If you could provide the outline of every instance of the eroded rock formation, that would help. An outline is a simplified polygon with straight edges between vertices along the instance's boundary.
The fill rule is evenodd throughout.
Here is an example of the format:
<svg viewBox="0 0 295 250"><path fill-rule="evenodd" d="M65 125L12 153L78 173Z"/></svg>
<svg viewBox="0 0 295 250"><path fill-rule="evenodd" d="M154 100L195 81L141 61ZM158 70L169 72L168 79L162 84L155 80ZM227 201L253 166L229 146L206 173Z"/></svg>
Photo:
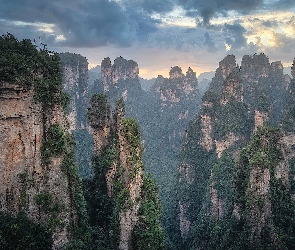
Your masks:
<svg viewBox="0 0 295 250"><path fill-rule="evenodd" d="M71 100L68 109L68 113L67 117L70 125L70 130L73 131L84 129L87 127L86 111L88 103L87 93L88 89L88 63L86 58L78 54L66 53L61 53L60 55L63 72L63 87L66 93L70 96Z"/></svg>
<svg viewBox="0 0 295 250"><path fill-rule="evenodd" d="M234 215L238 220L242 220L245 210L249 219L250 229L247 240L254 245L258 242L264 237L265 230L276 223L272 219L278 208L273 202L273 196L274 182L282 183L281 189L289 187L288 167L292 154L287 156L292 150L286 150L287 146L276 142L276 146L284 157L277 155L278 159L275 166L270 163L268 167L256 166L247 173L245 179L249 181L243 193L247 203L242 206L237 203L233 203L233 197L240 197L239 188L236 178L236 167L241 158L243 148L256 131L260 131L265 125L280 125L286 112L291 112L293 105L286 104L288 84L283 74L283 67L281 62L270 63L267 56L262 54L251 56L244 56L240 67L236 64L235 57L231 55L226 57L221 61L208 90L202 98L202 106L199 115L188 126L182 149L179 173L180 199L179 204L180 228L184 241L190 229L190 224L199 223L200 227L204 221L222 227L222 220L227 221L229 216ZM190 247L204 249L209 246L202 245L202 237L208 237L204 235L194 241ZM279 246L278 234L271 234L272 243ZM294 123L293 118L288 118L288 126ZM293 88L291 79L289 91ZM261 161L265 160L261 154ZM289 132L288 136L292 137ZM287 127L292 131L291 127Z"/></svg>
<svg viewBox="0 0 295 250"><path fill-rule="evenodd" d="M95 173L93 185L100 189L95 192L102 192L100 196L107 195L109 200L113 202L114 207L110 208L111 211L100 211L103 213L110 213L110 218L100 218L109 221L103 226L110 244L113 248L117 248L121 250L135 249L134 244L138 245L143 244L140 238L136 238L138 231L142 233L146 230L151 230L151 228L144 229L146 222L142 221L143 215L147 217L149 212L142 214L143 208L140 206L146 201L142 189L144 186L144 178L142 158L142 149L139 128L134 119L130 118L125 118L125 111L123 99L121 99L117 102L115 114L112 116L110 112L110 106L105 95L97 94L92 97L88 114L89 123L92 128L92 132L94 140L94 157L98 158L97 165L94 165ZM96 214L98 204L94 204L93 210ZM106 185L98 184L96 178L100 178L98 181ZM151 232L150 237L160 237L154 236ZM149 242L148 238L145 239Z"/></svg>
<svg viewBox="0 0 295 250"><path fill-rule="evenodd" d="M1 136L0 145L1 152L0 157L0 177L1 181L0 196L0 206L1 211L5 211L15 216L22 211L34 222L43 224L49 227L53 230L53 249L62 249L67 243L71 237L71 232L69 228L76 220L76 211L72 202L72 187L70 185L68 175L62 170L63 158L62 153L55 155L45 165L44 152L44 137L52 126L58 125L66 131L66 118L64 113L59 105L46 113L46 121L44 124L44 112L41 103L36 103L34 96L34 92L32 88L28 89L16 84L1 82L0 87L0 132Z"/></svg>
<svg viewBox="0 0 295 250"><path fill-rule="evenodd" d="M121 93L117 93L123 97L124 91L125 93L124 100L126 101L127 98L126 91L128 92L128 86L122 86L122 81L134 80L133 84L139 85L136 88L140 87L138 73L139 75L139 70L138 65L135 61L131 60L127 60L122 57L118 57L114 60L114 64L112 64L109 57L107 57L102 61L101 66L101 79L103 86L105 92L114 91L115 88Z"/></svg>

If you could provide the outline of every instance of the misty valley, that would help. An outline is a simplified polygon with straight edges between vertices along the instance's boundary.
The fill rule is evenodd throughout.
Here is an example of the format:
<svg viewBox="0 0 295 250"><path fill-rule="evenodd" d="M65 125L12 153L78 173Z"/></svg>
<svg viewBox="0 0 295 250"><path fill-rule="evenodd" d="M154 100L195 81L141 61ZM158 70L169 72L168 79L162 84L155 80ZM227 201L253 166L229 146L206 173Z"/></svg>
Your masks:
<svg viewBox="0 0 295 250"><path fill-rule="evenodd" d="M8 33L0 38L0 249L11 250L22 249L113 250L171 250L186 249L190 250L225 249L294 249L295 237L295 58L290 74L285 73L282 61L271 62L266 54L244 55L239 62L233 54L229 54L216 65L216 71L203 73L198 77L192 68L185 69L172 65L167 78L161 75L152 79L144 79L139 76L140 69L137 62L120 57L113 59L103 57L100 65L88 70L88 59L82 55L68 52L58 53L37 46L28 39L20 40Z"/></svg>

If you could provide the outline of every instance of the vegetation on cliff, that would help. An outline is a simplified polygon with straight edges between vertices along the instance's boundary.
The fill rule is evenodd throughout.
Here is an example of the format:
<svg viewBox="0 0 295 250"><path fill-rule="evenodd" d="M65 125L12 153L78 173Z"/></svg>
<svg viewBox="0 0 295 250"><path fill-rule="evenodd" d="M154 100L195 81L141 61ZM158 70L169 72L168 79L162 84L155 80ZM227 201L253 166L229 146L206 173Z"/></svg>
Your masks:
<svg viewBox="0 0 295 250"><path fill-rule="evenodd" d="M161 250L165 249L165 237L163 229L161 225L162 224L161 219L162 221L161 215L162 207L159 198L159 191L157 185L150 175L144 175L143 179L143 183L141 189L141 204L139 210L139 220L136 225L133 232L133 241L134 249L141 250L147 250L152 249L157 250Z"/></svg>
<svg viewBox="0 0 295 250"><path fill-rule="evenodd" d="M38 50L35 45L33 45L29 39L18 41L13 35L8 33L7 35L2 35L0 38L0 81L18 84L26 88L34 88L35 92L35 99L43 104L43 108L53 108L53 106L59 104L65 108L69 101L68 97L62 90L62 70L60 66L60 59L57 53L52 52L45 49Z"/></svg>
<svg viewBox="0 0 295 250"><path fill-rule="evenodd" d="M270 63L264 54L255 56L243 58L242 67L237 69L232 55L230 66L223 60L217 70L209 91L203 95L203 106L199 116L189 124L180 157L181 161L180 166L179 186L182 221L189 221L190 230L183 238L185 247L189 249L292 249L294 226L293 220L295 211L292 188L293 182L293 134L292 126L294 119L293 105L294 101L293 79L288 87L282 73L282 66L280 62ZM242 87L238 92L234 83L240 82ZM267 127L262 125L280 126L279 128Z"/></svg>
<svg viewBox="0 0 295 250"><path fill-rule="evenodd" d="M52 243L51 233L46 227L37 224L28 219L24 213L20 213L16 218L12 217L8 214L0 212L0 248L8 250L26 249L35 250L48 250L52 249Z"/></svg>
<svg viewBox="0 0 295 250"><path fill-rule="evenodd" d="M88 113L89 122L94 130L104 129L104 126L110 126L110 132L106 143L101 149L98 154L93 156L93 164L94 174L93 178L84 181L84 188L88 211L93 242L90 246L106 249L114 249L122 242L121 233L122 216L128 211L133 215L130 221L138 219L132 231L132 240L129 244L133 244L133 249L151 249L147 246L156 246L152 249L164 249L164 236L161 224L161 205L159 200L157 187L153 180L142 172L144 169L142 162L142 148L139 127L133 118L124 118L124 103L122 99L118 101L115 115L111 118L110 111L110 106L106 96L101 94L96 94L92 96ZM143 177L143 183L132 192L131 187L135 188ZM138 213L132 214L137 210L132 210L139 205ZM131 196L137 194L135 199Z"/></svg>
<svg viewBox="0 0 295 250"><path fill-rule="evenodd" d="M76 139L68 132L66 121L50 118L57 109L64 116L70 98L63 92L62 79L62 66L76 68L81 66L84 71L88 61L83 56L66 53L59 54L43 49L39 49L28 40L19 41L10 34L0 36L0 84L18 85L23 91L32 91L36 102L42 110L43 137L41 151L43 172L60 164L61 176L66 176L67 188L70 198L70 222L60 219L65 205L46 184L34 195L33 200L38 210L46 218L38 224L31 221L24 210L28 194L27 188L37 184L24 173L18 175L20 186L20 213L15 217L0 211L0 249L51 249L53 244L52 235L57 228L67 228L70 236L66 249L117 249L120 245L142 250L157 249L292 249L295 243L295 203L294 112L295 82L293 78L289 85L283 78L281 62L270 63L266 55L245 56L242 61L242 68L238 68L233 55L228 56L220 63L210 87L202 99L203 105L199 114L188 124L179 156L180 162L178 177L175 154L179 152L180 142L188 117L198 109L199 98L195 74L190 68L185 76L179 67L172 68L169 80L159 76L151 92L145 95L141 89L138 79L138 65L134 61L117 58L112 66L108 58L102 63L103 76L113 78L104 83L112 103L121 98L117 103L115 112L111 112L111 105L106 94L94 94L90 100L90 106L86 115L86 102L78 104L79 121L86 124L86 116L93 130L100 130L102 137L92 161L92 170L82 182L79 177L75 159L75 140L81 149L91 152L87 147L91 144L88 131L75 131ZM126 101L126 112L140 121L143 126L142 133L147 144L145 160L160 185L165 214L163 219L158 186L151 176L146 174L142 160L143 152L140 127L134 118L124 118L125 107L123 97ZM73 95L85 91L87 80L87 70L81 73L81 84L71 89ZM163 223L169 235L164 234Z"/></svg>
<svg viewBox="0 0 295 250"><path fill-rule="evenodd" d="M28 40L19 41L11 34L0 36L0 79L1 83L8 83L23 88L23 91L33 92L34 100L40 108L40 120L43 133L42 144L41 148L42 164L41 168L45 178L40 181L42 187L38 189L38 184L34 179L28 179L26 172L18 175L21 183L21 195L20 212L16 219L10 218L9 215L0 215L7 221L8 225L2 227L0 238L2 242L9 242L14 236L26 231L26 233L10 244L15 249L44 249L51 248L53 243L51 235L64 228L73 235L77 228L82 227L85 220L83 212L85 208L82 191L81 181L78 175L77 168L74 158L74 142L73 138L67 131L67 127L64 115L69 99L68 95L63 92L62 79L62 71L59 54L44 49L39 49ZM65 175L58 177L67 181L68 185L64 190L69 196L69 205L65 204L61 197L58 197L50 187L48 173L52 167L52 162L53 158L60 158L62 162L54 166L57 174L60 170ZM33 187L37 188L37 192L34 197L32 206L37 206L41 218L38 226L27 218L27 213L24 207L28 206L29 198L28 188ZM65 208L69 214L69 221L63 221L63 214ZM33 234L40 242L36 243L32 236ZM16 229L11 231L12 235L7 230L14 227ZM35 230L40 230L37 234ZM25 241L23 237L27 237Z"/></svg>
<svg viewBox="0 0 295 250"><path fill-rule="evenodd" d="M215 187L218 193L219 197L224 202L223 206L227 203L227 208L219 219L214 216L210 215L210 196L207 207L203 207L193 226L190 234L187 239L189 243L189 249L292 249L294 242L294 221L295 211L294 202L291 197L291 191L284 179L278 179L276 172L276 168L283 157L279 141L282 137L282 133L279 129L273 128L263 127L255 133L253 137L240 153L238 162L234 163L228 154L224 154L213 168L213 174L215 182ZM269 182L259 183L259 179L253 180L256 171L270 172ZM261 190L258 185L262 185Z"/></svg>

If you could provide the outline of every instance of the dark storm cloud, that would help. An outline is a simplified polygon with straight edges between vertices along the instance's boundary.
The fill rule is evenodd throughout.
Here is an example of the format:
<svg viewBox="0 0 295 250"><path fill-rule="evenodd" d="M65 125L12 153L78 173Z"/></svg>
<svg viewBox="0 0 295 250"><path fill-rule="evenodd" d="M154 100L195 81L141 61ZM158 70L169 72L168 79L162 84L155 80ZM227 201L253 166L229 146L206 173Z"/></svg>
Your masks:
<svg viewBox="0 0 295 250"><path fill-rule="evenodd" d="M224 27L223 31L225 36L225 40L228 45L230 45L232 50L235 49L240 49L247 46L247 40L244 36L244 34L246 31L246 29L238 23L233 23L235 24L225 24Z"/></svg>
<svg viewBox="0 0 295 250"><path fill-rule="evenodd" d="M159 21L152 18L147 12L130 5L123 6L114 1L104 0L90 0L86 1L74 0L66 0L62 1L56 0L47 1L41 0L37 1L33 0L22 1L19 0L1 1L0 17L7 21L7 26L10 21L19 21L31 23L46 23L55 25L54 35L62 34L67 40L59 43L60 45L82 47L88 47L101 46L111 44L122 46L130 46L135 40L143 37L151 32L155 32ZM35 26L31 26L31 32L35 29L35 36L38 37L42 32L38 31ZM148 10L155 8L147 5ZM1 31L3 34L3 27Z"/></svg>
<svg viewBox="0 0 295 250"><path fill-rule="evenodd" d="M288 10L290 8L295 7L295 1L293 0L279 0L281 1L277 1L272 4L269 5L269 8L275 10Z"/></svg>
<svg viewBox="0 0 295 250"><path fill-rule="evenodd" d="M205 32L204 35L204 44L208 51L208 52L212 53L216 53L217 51L216 45L213 39L208 32Z"/></svg>
<svg viewBox="0 0 295 250"><path fill-rule="evenodd" d="M223 1L217 0L178 0L179 5L180 5L187 11L187 15L196 17L201 16L203 20L203 24L207 25L212 17L216 14L220 14L226 17L227 11L234 10L242 13L247 12L255 9L263 4L263 0L221 0Z"/></svg>

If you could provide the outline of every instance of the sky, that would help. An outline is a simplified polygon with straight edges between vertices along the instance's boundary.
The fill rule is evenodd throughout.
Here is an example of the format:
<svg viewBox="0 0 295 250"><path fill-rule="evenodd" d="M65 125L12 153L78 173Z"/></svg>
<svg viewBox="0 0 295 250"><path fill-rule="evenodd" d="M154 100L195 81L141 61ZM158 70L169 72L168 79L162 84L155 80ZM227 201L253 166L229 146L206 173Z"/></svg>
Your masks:
<svg viewBox="0 0 295 250"><path fill-rule="evenodd" d="M180 66L185 73L190 66L198 75L203 72L213 71L218 67L218 63L228 54L234 54L239 64L243 55L252 55L256 53L265 53L271 61L282 61L285 67L291 66L295 55L295 0L49 0L0 0L0 34L10 33L20 40L28 38L39 47L46 43L48 49L60 52L69 52L81 54L87 58L89 63L89 68L99 65L105 57L110 57L112 61L119 56L134 60L139 64L140 76L148 79L159 75L168 76L172 66Z"/></svg>

